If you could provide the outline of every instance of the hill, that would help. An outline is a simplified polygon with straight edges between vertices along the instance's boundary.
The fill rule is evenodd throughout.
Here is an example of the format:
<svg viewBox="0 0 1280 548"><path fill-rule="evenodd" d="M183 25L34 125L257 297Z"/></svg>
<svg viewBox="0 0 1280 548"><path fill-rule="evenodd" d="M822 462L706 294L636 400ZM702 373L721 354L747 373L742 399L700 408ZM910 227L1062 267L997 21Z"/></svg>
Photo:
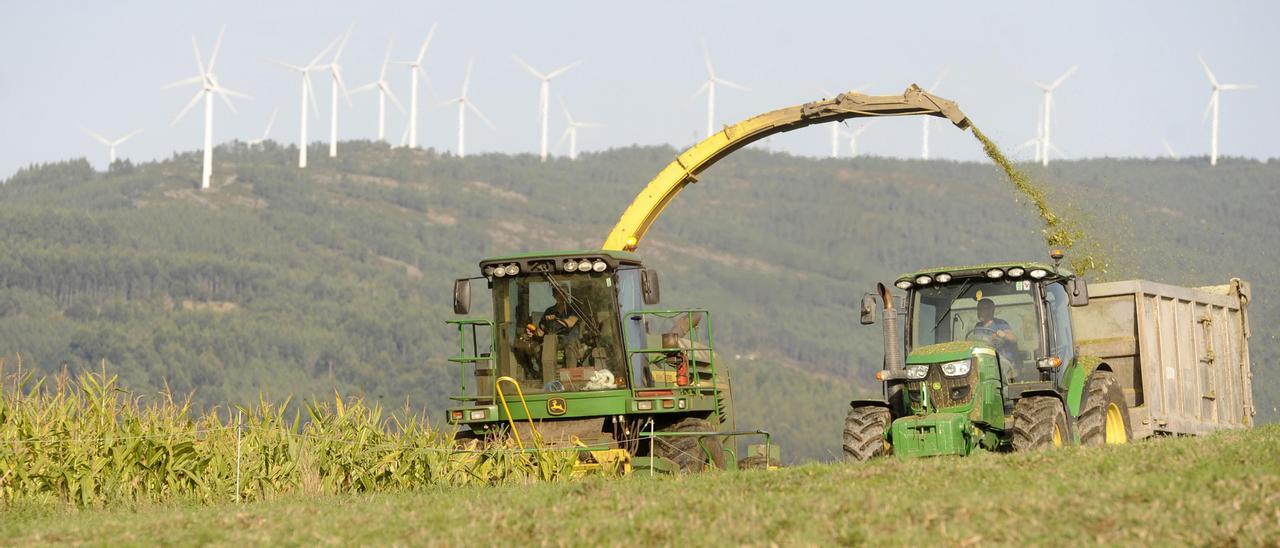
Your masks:
<svg viewBox="0 0 1280 548"><path fill-rule="evenodd" d="M1280 426L1272 425L1255 429L1221 432L1199 438L1157 438L1125 446L910 460L887 459L855 464L812 464L773 471L718 472L677 478L637 476L616 480L596 479L566 483L444 489L373 495L312 497L296 496L252 504L74 511L59 507L28 506L11 509L0 531L12 543L189 544L486 544L663 545L689 542L718 545L877 545L881 544L1012 545L1265 545L1274 543L1280 530Z"/></svg>
<svg viewBox="0 0 1280 548"><path fill-rule="evenodd" d="M136 391L194 391L199 406L254 401L264 391L273 399L356 392L395 408L404 403L433 412L443 408L457 372L443 359L455 350L455 333L446 328L452 279L475 274L478 259L499 253L598 246L626 203L676 152L664 147L630 148L541 163L533 155L456 157L350 141L332 161L317 147L306 171L292 166L296 148L234 144L218 147L213 191L196 192L200 155L182 152L165 161L137 165L118 163L104 174L77 160L27 168L0 184L0 353L43 371L99 366L104 359ZM852 393L874 389L870 374L880 366L880 330L858 328L857 300L876 283L917 267L1014 258L1042 258L1045 253L1036 219L991 164L871 158L816 160L744 149L715 167L673 203L642 245L647 264L662 271L664 304L713 309L717 349L733 368L740 426L772 429L790 458L825 459L838 452L839 424ZM1280 237L1273 210L1280 204L1280 164L1227 159L1214 169L1199 161L1109 160L1068 161L1030 170L1112 260L1105 278L1145 277L1179 284L1204 285L1242 276L1254 283L1252 344L1259 419L1273 420L1279 403L1280 295L1268 284L1280 261L1264 247Z"/></svg>

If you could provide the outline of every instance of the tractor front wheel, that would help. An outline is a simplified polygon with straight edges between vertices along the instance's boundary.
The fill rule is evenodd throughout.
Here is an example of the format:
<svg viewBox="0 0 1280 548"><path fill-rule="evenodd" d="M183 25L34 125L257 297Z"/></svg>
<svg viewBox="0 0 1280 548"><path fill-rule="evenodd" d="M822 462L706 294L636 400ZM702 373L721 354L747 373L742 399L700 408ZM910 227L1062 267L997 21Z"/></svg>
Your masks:
<svg viewBox="0 0 1280 548"><path fill-rule="evenodd" d="M885 435L890 426L892 418L888 408L872 405L865 405L852 408L846 417L843 436L843 448L845 461L866 461L872 458L887 455L891 452L892 448Z"/></svg>
<svg viewBox="0 0 1280 548"><path fill-rule="evenodd" d="M676 463L683 472L699 472L712 468L724 468L724 452L720 436L661 436L656 438L654 451L656 456L668 459ZM718 430L706 419L692 417L687 417L661 430L665 432L714 432Z"/></svg>
<svg viewBox="0 0 1280 548"><path fill-rule="evenodd" d="M1018 400L1014 407L1012 425L1013 441L1013 450L1019 452L1061 447L1069 442L1069 433L1064 409L1060 399L1050 396L1028 396Z"/></svg>
<svg viewBox="0 0 1280 548"><path fill-rule="evenodd" d="M1128 407L1119 384L1111 371L1099 370L1090 375L1084 408L1081 413L1079 423L1082 441L1085 445L1098 446L1106 444L1124 444L1132 439Z"/></svg>

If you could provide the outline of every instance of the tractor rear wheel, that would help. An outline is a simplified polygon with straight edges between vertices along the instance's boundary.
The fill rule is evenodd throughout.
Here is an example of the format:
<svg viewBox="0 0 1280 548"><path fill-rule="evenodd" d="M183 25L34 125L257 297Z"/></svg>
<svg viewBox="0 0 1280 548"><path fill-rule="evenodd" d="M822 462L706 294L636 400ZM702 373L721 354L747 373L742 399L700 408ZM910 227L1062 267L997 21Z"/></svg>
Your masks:
<svg viewBox="0 0 1280 548"><path fill-rule="evenodd" d="M864 461L891 453L892 448L885 435L890 426L891 416L888 408L872 405L865 405L852 408L846 417L843 436L843 452L846 461Z"/></svg>
<svg viewBox="0 0 1280 548"><path fill-rule="evenodd" d="M1133 438L1129 418L1129 410L1119 383L1111 371L1099 370L1090 375L1084 408L1081 413L1079 423L1082 441L1085 445L1098 446L1106 444L1125 444Z"/></svg>
<svg viewBox="0 0 1280 548"><path fill-rule="evenodd" d="M1069 442L1069 433L1064 409L1060 399L1050 396L1028 396L1018 400L1014 407L1012 425L1013 441L1013 450L1019 452L1061 447Z"/></svg>
<svg viewBox="0 0 1280 548"><path fill-rule="evenodd" d="M724 452L720 436L664 436L656 438L654 450L655 456L668 459L676 463L683 472L699 472L712 468L724 469ZM666 432L714 432L718 430L706 419L692 417L687 417L660 430Z"/></svg>

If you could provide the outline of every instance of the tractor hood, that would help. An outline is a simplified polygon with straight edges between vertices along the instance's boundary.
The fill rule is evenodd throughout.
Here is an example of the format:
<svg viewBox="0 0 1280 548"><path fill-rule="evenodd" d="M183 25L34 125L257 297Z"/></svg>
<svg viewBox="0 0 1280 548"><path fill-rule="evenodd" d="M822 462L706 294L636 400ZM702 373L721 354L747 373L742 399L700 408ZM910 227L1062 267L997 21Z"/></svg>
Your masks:
<svg viewBox="0 0 1280 548"><path fill-rule="evenodd" d="M974 350L978 348L990 349L989 344L979 341L955 341L934 344L913 349L906 358L907 365L918 364L928 364L958 360L962 360L974 355Z"/></svg>

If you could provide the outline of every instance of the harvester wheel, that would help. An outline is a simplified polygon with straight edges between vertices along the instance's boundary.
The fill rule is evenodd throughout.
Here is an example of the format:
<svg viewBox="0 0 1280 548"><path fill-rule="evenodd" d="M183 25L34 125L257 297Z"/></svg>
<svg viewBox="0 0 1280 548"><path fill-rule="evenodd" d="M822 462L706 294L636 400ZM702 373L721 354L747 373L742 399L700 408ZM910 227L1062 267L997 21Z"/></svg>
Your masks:
<svg viewBox="0 0 1280 548"><path fill-rule="evenodd" d="M1082 441L1085 445L1098 446L1106 444L1124 444L1132 439L1128 405L1125 401L1121 387L1111 371L1097 370L1090 376L1084 408L1081 413L1079 423Z"/></svg>
<svg viewBox="0 0 1280 548"><path fill-rule="evenodd" d="M1061 400L1051 396L1028 396L1018 400L1014 407L1012 425L1013 438L1012 442L1014 451L1030 451L1061 447L1069 442L1069 433L1064 409Z"/></svg>
<svg viewBox="0 0 1280 548"><path fill-rule="evenodd" d="M724 453L721 438L717 436L694 437L690 436L657 437L654 449L656 456L668 459L678 464L682 472L700 472L710 468L724 468ZM718 430L708 421L702 418L687 417L661 430L668 432L713 432ZM712 456L708 460L707 452Z"/></svg>
<svg viewBox="0 0 1280 548"><path fill-rule="evenodd" d="M875 457L887 455L891 452L892 448L885 436L892 420L889 409L879 406L867 405L852 408L846 417L843 438L843 450L846 461L865 461Z"/></svg>

